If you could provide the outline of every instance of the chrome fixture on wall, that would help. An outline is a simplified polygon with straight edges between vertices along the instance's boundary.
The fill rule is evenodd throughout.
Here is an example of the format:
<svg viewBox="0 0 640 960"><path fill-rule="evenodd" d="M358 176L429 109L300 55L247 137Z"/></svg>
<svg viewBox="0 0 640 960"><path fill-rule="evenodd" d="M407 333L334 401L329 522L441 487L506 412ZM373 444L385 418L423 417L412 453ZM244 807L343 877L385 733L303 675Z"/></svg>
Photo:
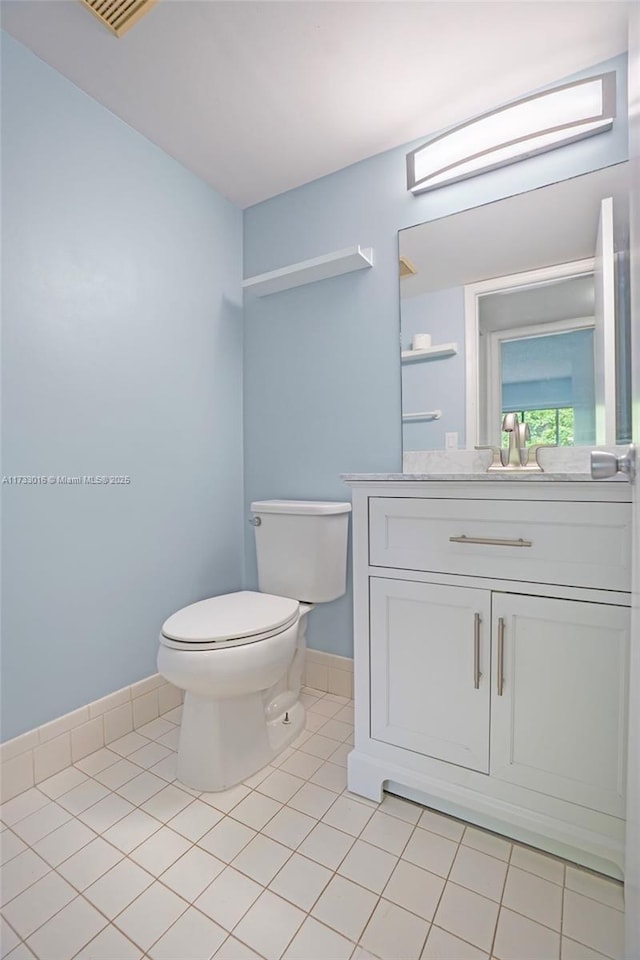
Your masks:
<svg viewBox="0 0 640 960"><path fill-rule="evenodd" d="M614 71L559 86L522 99L459 125L413 150L407 156L407 190L417 194L474 176L609 130L616 115L616 77Z"/></svg>

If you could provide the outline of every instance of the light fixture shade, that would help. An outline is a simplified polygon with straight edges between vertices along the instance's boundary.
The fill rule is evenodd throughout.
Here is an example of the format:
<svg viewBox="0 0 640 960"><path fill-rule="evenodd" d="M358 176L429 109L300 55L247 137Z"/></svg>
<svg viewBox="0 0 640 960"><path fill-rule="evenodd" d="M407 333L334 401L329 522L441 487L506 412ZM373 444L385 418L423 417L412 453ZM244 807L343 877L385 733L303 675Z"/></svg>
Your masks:
<svg viewBox="0 0 640 960"><path fill-rule="evenodd" d="M556 87L545 92L527 97L460 125L418 147L407 155L407 189L416 194L435 189L559 147L611 129L616 113L616 76L614 71Z"/></svg>

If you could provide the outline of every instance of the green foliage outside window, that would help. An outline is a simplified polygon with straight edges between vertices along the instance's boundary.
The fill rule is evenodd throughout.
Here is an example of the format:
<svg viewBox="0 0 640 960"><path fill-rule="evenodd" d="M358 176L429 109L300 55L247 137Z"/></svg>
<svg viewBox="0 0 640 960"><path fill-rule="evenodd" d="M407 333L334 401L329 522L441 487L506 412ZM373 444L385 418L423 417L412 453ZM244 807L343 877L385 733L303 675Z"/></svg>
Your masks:
<svg viewBox="0 0 640 960"><path fill-rule="evenodd" d="M531 437L529 443L538 444L574 445L574 408L568 407L542 410L519 411L519 419L529 425Z"/></svg>

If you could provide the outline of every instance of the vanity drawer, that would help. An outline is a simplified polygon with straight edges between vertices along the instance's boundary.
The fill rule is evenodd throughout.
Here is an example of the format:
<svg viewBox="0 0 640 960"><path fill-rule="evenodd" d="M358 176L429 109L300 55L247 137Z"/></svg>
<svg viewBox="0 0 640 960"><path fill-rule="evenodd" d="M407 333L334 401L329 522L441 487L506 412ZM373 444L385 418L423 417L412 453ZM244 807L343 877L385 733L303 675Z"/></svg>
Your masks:
<svg viewBox="0 0 640 960"><path fill-rule="evenodd" d="M369 497L370 566L466 575L622 591L630 591L630 504L605 502L463 500L459 499Z"/></svg>

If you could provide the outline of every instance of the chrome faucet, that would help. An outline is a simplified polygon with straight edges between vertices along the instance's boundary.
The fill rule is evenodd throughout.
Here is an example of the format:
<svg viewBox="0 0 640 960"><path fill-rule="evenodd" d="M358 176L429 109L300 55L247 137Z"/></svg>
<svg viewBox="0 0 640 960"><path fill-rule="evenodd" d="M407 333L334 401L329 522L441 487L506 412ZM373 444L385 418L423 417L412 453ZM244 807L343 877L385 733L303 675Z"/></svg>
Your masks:
<svg viewBox="0 0 640 960"><path fill-rule="evenodd" d="M509 434L508 448L493 447L480 447L476 449L492 449L492 460L487 471L532 471L543 472L538 460L538 450L547 444L537 444L527 447L527 443L530 439L530 429L528 423L520 422L516 412L509 412L503 417L502 430Z"/></svg>
<svg viewBox="0 0 640 960"><path fill-rule="evenodd" d="M504 415L502 426L502 431L509 433L508 454L506 467L520 469L526 466L527 461L526 442L530 437L529 425L525 423L520 423L517 413L511 412Z"/></svg>

